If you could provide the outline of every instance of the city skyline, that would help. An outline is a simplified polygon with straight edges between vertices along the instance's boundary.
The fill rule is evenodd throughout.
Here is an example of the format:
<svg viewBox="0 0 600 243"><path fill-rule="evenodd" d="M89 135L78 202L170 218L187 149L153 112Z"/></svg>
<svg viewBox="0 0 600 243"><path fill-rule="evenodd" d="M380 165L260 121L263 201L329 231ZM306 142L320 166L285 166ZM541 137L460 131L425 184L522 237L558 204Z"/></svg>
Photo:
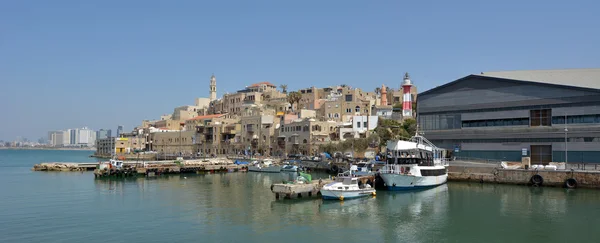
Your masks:
<svg viewBox="0 0 600 243"><path fill-rule="evenodd" d="M346 84L368 91L384 85L399 89L404 72L409 72L421 92L466 75L484 71L598 67L600 51L594 46L599 40L599 34L588 31L595 28L597 3L592 1L573 4L557 1L505 1L501 3L457 2L440 4L385 2L375 5L360 1L344 1L291 3L273 2L227 4L190 1L166 4L149 1L132 1L116 4L109 2L99 6L93 4L67 1L30 3L17 1L0 3L0 23L12 23L2 27L4 36L0 59L1 96L6 105L0 107L0 112L15 119L3 121L0 131L0 140L11 141L18 136L32 138L41 137L49 131L67 127L90 127L116 130L122 124L127 132L143 119L149 119L172 112L172 108L189 104L191 99L208 96L211 73L217 76L217 97L233 92L253 83L269 81L276 85L287 84L289 90Z"/></svg>

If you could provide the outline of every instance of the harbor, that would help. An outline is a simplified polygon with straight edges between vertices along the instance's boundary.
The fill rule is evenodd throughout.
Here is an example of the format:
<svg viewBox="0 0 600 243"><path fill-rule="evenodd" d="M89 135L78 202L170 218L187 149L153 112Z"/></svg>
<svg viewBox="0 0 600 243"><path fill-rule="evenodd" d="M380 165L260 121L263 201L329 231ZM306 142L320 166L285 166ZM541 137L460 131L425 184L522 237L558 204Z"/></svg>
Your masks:
<svg viewBox="0 0 600 243"><path fill-rule="evenodd" d="M447 167L447 182L464 182L502 184L509 184L538 187L561 187L573 189L578 187L600 189L600 171L597 165L574 164L569 165L569 169L564 168L560 169L552 168L548 169L515 167L513 162L513 167L503 168L501 164L463 161L452 161ZM208 160L162 161L124 161L120 168L100 168L100 162L86 162L82 163L70 162L50 162L33 165L32 171L76 172L93 171L95 178L144 176L151 177L172 174L192 174L215 173L247 172L249 166L248 162L233 161L226 158ZM305 167L301 167L303 172L328 173L329 177L302 184L292 183L296 178L288 178L288 182L280 183L275 183L270 187L276 199L287 199L310 198L320 195L320 189L326 184L332 182L338 172L350 169L347 162L335 162L327 166L310 164ZM376 179L381 179L378 168L371 174L367 176L361 176L361 184L368 184L379 189L387 190L380 181L378 186ZM275 172L283 171L279 166Z"/></svg>
<svg viewBox="0 0 600 243"><path fill-rule="evenodd" d="M200 173L180 169L209 163L202 161L146 161L145 168L168 168L174 173L137 174L137 168L132 176L107 176L94 179L93 171L88 169L94 164L94 169L101 163L81 160L85 163L55 163L66 166L86 168L86 171L62 170L56 173L49 171L18 172L18 176L44 182L34 188L35 195L46 200L46 204L56 210L44 211L29 207L32 214L51 215L58 211L65 215L88 215L90 223L107 222L97 217L111 210L116 213L113 219L124 220L141 217L133 222L142 225L159 217L167 217L174 214L186 223L164 230L167 225L152 228L162 235L171 232L180 232L174 237L184 241L188 239L180 228L187 228L188 221L208 234L217 230L217 226L205 230L202 225L238 223L268 232L288 229L318 222L320 228L326 229L330 225L354 230L367 229L376 233L368 235L376 239L400 241L393 232L406 226L435 227L427 221L439 221L441 217L452 217L453 222L462 222L465 226L457 229L455 225L442 222L434 224L451 231L476 227L472 220L519 218L513 214L541 217L550 213L555 217L574 219L588 214L593 208L593 199L598 197L597 190L588 190L576 169L574 174L581 186L574 190L566 190L550 184L549 174L566 174L567 170L538 171L545 181L537 187L527 183L535 170L528 169L527 176L519 179L521 185L514 185L501 180L522 169L504 169L497 163L484 163L469 161L450 161L448 167L448 182L432 188L398 192L375 186L377 193L356 199L347 198L321 201L323 188L340 178L337 173L311 172L308 179L298 172L282 172L278 173L260 172L236 173L232 170L221 170L222 164ZM354 168L356 176L362 179L361 184L376 183L378 175L371 177L362 169ZM557 224L543 221L529 228L540 230ZM125 167L145 166L143 161L122 161ZM207 236L216 242L224 239L243 240L227 234L219 237ZM480 181L481 175L493 174L497 170L497 179ZM91 204L95 209L75 214L68 210L80 210ZM119 233L107 239L129 239L127 233ZM225 164L236 165L236 160L214 159L213 164L220 160ZM597 176L591 165L587 165L585 175ZM384 226L382 222L404 222L403 226ZM530 231L514 226L513 231L523 235ZM63 192L59 196L48 188L61 187ZM16 222L26 220L4 215ZM251 162L245 162L236 166L251 166ZM16 169L8 167L2 173L7 173ZM575 204L585 212L574 211ZM585 240L590 238L580 234L577 238ZM495 235L495 231L488 230L486 235ZM440 236L433 235L426 239L433 240ZM6 199L17 203L15 196ZM470 210L463 210L468 201ZM275 165L283 165L282 161L275 161ZM567 167L577 169L577 165L573 164ZM15 206L26 205L26 200ZM88 198L83 201L77 201L80 197ZM14 234L11 239L21 239ZM118 207L130 207L123 211ZM462 234L451 236L458 239ZM260 225L251 223L260 220ZM561 227L572 227L567 223ZM469 180L460 179L471 176ZM11 176L4 176L10 181ZM61 207L62 203L70 206ZM104 199L98 200L100 194ZM92 213L99 210L103 213Z"/></svg>

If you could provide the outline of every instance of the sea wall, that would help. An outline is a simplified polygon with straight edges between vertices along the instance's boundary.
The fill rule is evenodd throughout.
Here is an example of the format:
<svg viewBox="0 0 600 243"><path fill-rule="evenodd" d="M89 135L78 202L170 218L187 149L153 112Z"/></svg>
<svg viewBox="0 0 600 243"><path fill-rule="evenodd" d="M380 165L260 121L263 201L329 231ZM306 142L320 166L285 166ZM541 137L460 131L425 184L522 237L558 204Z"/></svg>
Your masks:
<svg viewBox="0 0 600 243"><path fill-rule="evenodd" d="M532 178L535 175L539 175L544 181L538 186L565 187L566 179L575 179L577 184L576 187L593 188L600 188L600 171L577 171L565 170L557 171L514 169L506 169L490 167L449 166L448 181L464 181L486 183L511 184L524 185L533 185Z"/></svg>

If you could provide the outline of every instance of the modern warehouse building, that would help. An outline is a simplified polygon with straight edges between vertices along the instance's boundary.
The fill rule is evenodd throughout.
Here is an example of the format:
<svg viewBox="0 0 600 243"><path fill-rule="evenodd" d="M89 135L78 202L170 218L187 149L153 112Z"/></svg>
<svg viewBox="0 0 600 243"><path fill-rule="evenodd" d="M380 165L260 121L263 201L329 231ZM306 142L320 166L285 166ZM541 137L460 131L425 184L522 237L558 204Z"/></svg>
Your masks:
<svg viewBox="0 0 600 243"><path fill-rule="evenodd" d="M467 76L419 94L418 109L419 128L428 139L440 147L454 151L454 156L460 157L512 161L521 161L522 156L530 156L532 164L545 164L549 162L600 163L600 69L566 69L564 70L544 70L489 72Z"/></svg>

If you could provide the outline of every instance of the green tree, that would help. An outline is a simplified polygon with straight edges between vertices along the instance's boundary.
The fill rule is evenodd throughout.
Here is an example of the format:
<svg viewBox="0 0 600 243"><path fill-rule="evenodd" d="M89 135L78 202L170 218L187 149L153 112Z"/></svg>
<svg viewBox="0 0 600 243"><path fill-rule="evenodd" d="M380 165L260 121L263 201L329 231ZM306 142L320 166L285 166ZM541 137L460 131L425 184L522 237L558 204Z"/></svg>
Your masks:
<svg viewBox="0 0 600 243"><path fill-rule="evenodd" d="M302 98L302 97L301 93L300 93L296 91L288 93L287 97L287 101L289 102L292 107L292 112L293 110L293 106L296 102L296 105Z"/></svg>
<svg viewBox="0 0 600 243"><path fill-rule="evenodd" d="M375 132L373 133L371 133L367 139L367 140L369 147L374 148L379 147L380 143L380 136Z"/></svg>
<svg viewBox="0 0 600 243"><path fill-rule="evenodd" d="M337 144L330 142L328 144L324 144L319 147L319 150L322 152L326 152L333 156L333 155L337 150L338 152Z"/></svg>
<svg viewBox="0 0 600 243"><path fill-rule="evenodd" d="M282 84L278 87L280 87L283 93L287 93L287 91L288 85L284 84Z"/></svg>
<svg viewBox="0 0 600 243"><path fill-rule="evenodd" d="M376 87L374 91L375 93L375 94L379 95L381 92L381 88L380 87Z"/></svg>
<svg viewBox="0 0 600 243"><path fill-rule="evenodd" d="M412 118L404 120L402 126L405 131L412 136L414 136L416 132L417 128L417 123L415 119Z"/></svg>

